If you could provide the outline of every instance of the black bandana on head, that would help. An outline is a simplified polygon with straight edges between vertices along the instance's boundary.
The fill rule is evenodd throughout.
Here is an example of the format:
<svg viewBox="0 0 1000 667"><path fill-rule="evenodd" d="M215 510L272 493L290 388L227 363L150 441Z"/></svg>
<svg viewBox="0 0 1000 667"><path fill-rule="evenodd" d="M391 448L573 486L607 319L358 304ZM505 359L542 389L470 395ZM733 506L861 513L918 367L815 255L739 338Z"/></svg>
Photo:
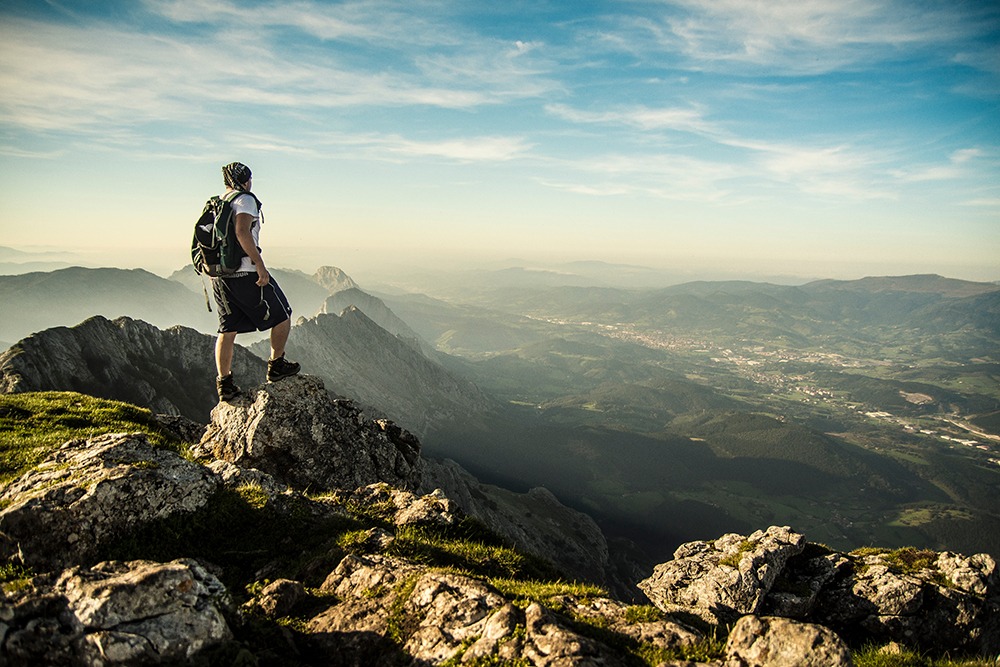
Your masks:
<svg viewBox="0 0 1000 667"><path fill-rule="evenodd" d="M222 171L224 178L225 185L234 190L246 191L245 185L251 178L251 171L249 167L239 162L233 162L223 167Z"/></svg>

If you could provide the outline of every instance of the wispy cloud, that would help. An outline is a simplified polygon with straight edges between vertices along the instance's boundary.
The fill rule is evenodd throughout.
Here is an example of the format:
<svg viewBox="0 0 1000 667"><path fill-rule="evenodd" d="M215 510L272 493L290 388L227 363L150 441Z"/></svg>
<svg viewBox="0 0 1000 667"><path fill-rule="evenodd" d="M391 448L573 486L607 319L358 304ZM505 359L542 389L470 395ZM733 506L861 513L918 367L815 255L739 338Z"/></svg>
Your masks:
<svg viewBox="0 0 1000 667"><path fill-rule="evenodd" d="M431 141L417 141L396 136L373 138L371 145L391 156L397 156L410 158L421 157L438 157L463 162L501 162L523 157L529 152L532 146L522 138L512 137L483 137L465 138Z"/></svg>
<svg viewBox="0 0 1000 667"><path fill-rule="evenodd" d="M953 180L967 175L970 167L969 163L982 156L984 152L980 149L971 148L956 151L951 154L947 162L943 164L925 165L903 169L896 169L891 172L893 176L901 181L910 183L919 182Z"/></svg>
<svg viewBox="0 0 1000 667"><path fill-rule="evenodd" d="M564 104L550 104L545 106L545 110L552 115L574 123L591 124L598 123L627 125L643 130L669 130L691 132L702 134L715 134L717 130L712 123L708 122L701 111L691 108L652 108L643 106L605 111L587 111L573 108Z"/></svg>
<svg viewBox="0 0 1000 667"><path fill-rule="evenodd" d="M777 73L812 73L827 72L846 67L866 67L873 63L895 58L908 51L939 47L966 35L984 33L979 15L951 4L923 5L917 10L908 2L896 0L770 0L766 2L748 2L744 0L663 0L659 16L622 20L623 31L639 36L631 44L653 41L656 48L683 56L686 65L696 69L763 67Z"/></svg>
<svg viewBox="0 0 1000 667"><path fill-rule="evenodd" d="M533 49L529 45L470 39L467 46L457 41L453 31L440 26L414 25L419 19L393 21L363 2L336 6L355 19L338 19L329 5L301 1L269 4L253 13L254 37L248 40L244 31L235 27L233 19L247 17L234 3L217 0L194 2L150 2L146 5L173 21L198 21L199 32L143 32L92 19L70 23L55 23L8 17L0 24L0 52L5 66L0 70L0 123L35 131L78 130L165 120L175 123L225 119L224 105L233 103L259 110L289 110L418 106L463 110L541 94L553 86L525 62ZM277 28L305 31L316 38L353 40L400 52L396 66L386 67L382 59L354 61L347 54L315 47L289 48L295 41ZM448 52L404 51L402 45L424 42L428 35L441 35Z"/></svg>

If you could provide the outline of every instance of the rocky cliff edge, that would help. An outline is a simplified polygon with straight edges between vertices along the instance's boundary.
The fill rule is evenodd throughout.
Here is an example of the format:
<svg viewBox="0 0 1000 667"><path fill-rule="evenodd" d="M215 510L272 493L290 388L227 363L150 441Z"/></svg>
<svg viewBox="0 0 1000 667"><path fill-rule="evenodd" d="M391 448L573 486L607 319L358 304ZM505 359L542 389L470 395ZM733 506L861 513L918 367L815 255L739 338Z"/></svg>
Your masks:
<svg viewBox="0 0 1000 667"><path fill-rule="evenodd" d="M460 504L438 487L428 493L417 439L391 422L368 420L348 402L332 400L316 378L302 377L258 388L245 398L216 407L202 441L187 455L153 446L141 435L117 434L67 442L35 468L0 489L0 547L6 583L0 601L0 664L132 665L136 664L535 665L700 665L726 667L851 665L849 646L895 642L931 651L1000 652L997 566L990 557L908 550L868 550L851 554L832 552L784 526L684 545L639 586L656 606L625 604L586 582L569 583L551 563L511 548L511 540L497 533L507 521L499 511L489 517L492 531L461 508L476 508L474 491ZM601 537L577 525L602 550ZM507 531L513 537L529 531L523 525ZM446 474L454 488L461 474Z"/></svg>

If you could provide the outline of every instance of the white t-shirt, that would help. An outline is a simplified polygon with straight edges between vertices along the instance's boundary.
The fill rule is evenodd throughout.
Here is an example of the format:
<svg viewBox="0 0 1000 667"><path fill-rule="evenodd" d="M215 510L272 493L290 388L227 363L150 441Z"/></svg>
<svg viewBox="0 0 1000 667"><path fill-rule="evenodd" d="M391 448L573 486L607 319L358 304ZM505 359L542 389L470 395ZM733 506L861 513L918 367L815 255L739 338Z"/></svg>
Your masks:
<svg viewBox="0 0 1000 667"><path fill-rule="evenodd" d="M260 247L259 238L260 230L262 222L262 216L254 198L247 194L243 194L236 197L232 202L232 206L234 214L247 213L254 217L251 227L251 232L255 246ZM256 272L256 268L249 256L242 257L241 265L238 270L240 272Z"/></svg>

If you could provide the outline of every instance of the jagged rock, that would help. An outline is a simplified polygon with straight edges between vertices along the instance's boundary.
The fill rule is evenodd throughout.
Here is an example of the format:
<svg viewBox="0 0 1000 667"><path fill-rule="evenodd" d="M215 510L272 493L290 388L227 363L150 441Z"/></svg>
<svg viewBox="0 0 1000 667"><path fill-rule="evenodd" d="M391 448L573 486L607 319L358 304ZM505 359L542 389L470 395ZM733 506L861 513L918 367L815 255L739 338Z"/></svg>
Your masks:
<svg viewBox="0 0 1000 667"><path fill-rule="evenodd" d="M453 460L440 461L426 460L421 490L441 489L465 514L475 517L495 533L502 536L522 550L542 557L573 578L610 586L621 591L631 587L614 581L607 542L603 533L591 517L565 506L548 489L536 488L526 493L517 493L480 482Z"/></svg>
<svg viewBox="0 0 1000 667"><path fill-rule="evenodd" d="M393 523L398 526L407 525L433 525L446 526L453 525L465 515L439 490L420 496L406 490L394 489L384 482L357 489L346 497L347 502L360 503L371 506L380 505L393 511Z"/></svg>
<svg viewBox="0 0 1000 667"><path fill-rule="evenodd" d="M284 579L279 579L265 586L258 598L253 599L254 605L260 608L265 615L276 618L288 615L305 596L305 588L300 582Z"/></svg>
<svg viewBox="0 0 1000 667"><path fill-rule="evenodd" d="M144 322L123 316L112 321L96 315L73 327L56 327L36 333L22 340L0 355L0 393L18 393L32 391L74 391L98 397L125 401L151 409L155 413L183 415L199 423L207 423L210 410L218 401L215 387L214 338L181 325L162 330ZM233 368L239 382L264 379L266 363L237 344L234 354Z"/></svg>
<svg viewBox="0 0 1000 667"><path fill-rule="evenodd" d="M386 420L368 420L350 401L330 399L321 380L302 374L279 382L262 385L231 401L219 403L212 411L212 420L202 440L202 450L210 450L215 457L246 468L255 468L271 475L297 489L314 491L355 488L380 481L406 490L416 488L420 481L422 466L419 441L408 432Z"/></svg>
<svg viewBox="0 0 1000 667"><path fill-rule="evenodd" d="M652 576L638 584L656 605L667 612L687 610L716 621L730 621L736 612L784 617L826 626L851 642L897 642L923 650L992 653L1000 652L1000 575L993 559L984 553L972 556L905 549L894 552L874 550L845 555L807 542L787 528L772 527L749 536L727 535L713 542L695 542L682 545L675 553L675 560L657 566Z"/></svg>
<svg viewBox="0 0 1000 667"><path fill-rule="evenodd" d="M787 528L773 526L764 531L757 531L748 537L735 534L727 534L712 542L693 542L682 545L674 552L674 560L656 566L652 575L637 584L652 602L668 612L676 605L706 609L722 621L732 620L736 617L757 612L764 597L790 557L803 552L806 537Z"/></svg>
<svg viewBox="0 0 1000 667"><path fill-rule="evenodd" d="M181 663L233 637L222 613L229 603L225 587L194 560L178 560L165 564L143 561L101 563L91 568L73 567L56 576L37 577L30 587L12 594L0 593L0 664L125 665Z"/></svg>
<svg viewBox="0 0 1000 667"><path fill-rule="evenodd" d="M850 652L845 643L832 631L822 626L803 623L776 617L743 616L734 626L727 641L725 667L849 667L852 663Z"/></svg>
<svg viewBox="0 0 1000 667"><path fill-rule="evenodd" d="M803 618L829 626L848 638L862 638L882 643L894 641L923 649L942 650L961 650L990 653L1000 652L1000 581L996 564L990 556L983 554L967 557L947 552L937 554L925 552L928 556L926 567L903 573L882 553L856 555L840 555L841 563L836 575L825 584ZM793 562L790 566L792 576L798 576L799 563Z"/></svg>
<svg viewBox="0 0 1000 667"><path fill-rule="evenodd" d="M293 493L289 486L273 478L273 476L253 468L243 468L227 461L219 460L213 460L206 463L207 468L218 475L223 485L228 488L235 489L247 485L258 487L266 494L269 500L281 495Z"/></svg>
<svg viewBox="0 0 1000 667"><path fill-rule="evenodd" d="M506 660L525 660L531 664L545 667L599 665L607 667L626 664L613 649L575 632L565 620L535 602L522 611L480 580L453 573L435 571L386 556L350 556L346 557L322 585L322 589L342 601L312 619L307 625L315 647L324 654L352 655L348 664L394 664L382 639L393 635L410 658L405 664L438 664L456 657L464 662L492 657Z"/></svg>
<svg viewBox="0 0 1000 667"><path fill-rule="evenodd" d="M204 505L218 488L218 481L208 469L186 460L174 452L152 446L143 434L109 434L92 439L67 442L35 468L9 484L0 493L0 533L6 536L8 545L0 556L11 559L19 554L9 547L16 545L25 564L44 572L87 562L108 541L145 523L175 514L192 512Z"/></svg>
<svg viewBox="0 0 1000 667"><path fill-rule="evenodd" d="M197 422L187 417L177 414L170 415L158 413L153 415L156 422L168 433L181 442L188 443L197 443L201 438L205 429L205 424Z"/></svg>

